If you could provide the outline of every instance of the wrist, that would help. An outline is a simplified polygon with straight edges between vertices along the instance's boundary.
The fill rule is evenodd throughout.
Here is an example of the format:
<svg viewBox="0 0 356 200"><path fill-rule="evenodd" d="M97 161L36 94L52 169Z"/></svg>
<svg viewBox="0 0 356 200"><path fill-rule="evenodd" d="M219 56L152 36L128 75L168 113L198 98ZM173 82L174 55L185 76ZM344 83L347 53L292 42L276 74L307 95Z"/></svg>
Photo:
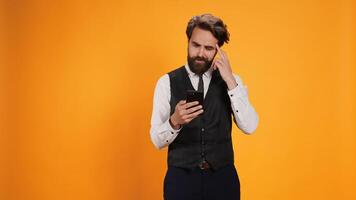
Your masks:
<svg viewBox="0 0 356 200"><path fill-rule="evenodd" d="M169 120L169 122L173 129L178 130L180 127L180 123L179 125L177 121L176 123L176 121L173 116L174 115L172 115Z"/></svg>
<svg viewBox="0 0 356 200"><path fill-rule="evenodd" d="M232 78L227 79L226 83L228 87L228 90L232 90L233 89L238 85L234 77L230 77Z"/></svg>

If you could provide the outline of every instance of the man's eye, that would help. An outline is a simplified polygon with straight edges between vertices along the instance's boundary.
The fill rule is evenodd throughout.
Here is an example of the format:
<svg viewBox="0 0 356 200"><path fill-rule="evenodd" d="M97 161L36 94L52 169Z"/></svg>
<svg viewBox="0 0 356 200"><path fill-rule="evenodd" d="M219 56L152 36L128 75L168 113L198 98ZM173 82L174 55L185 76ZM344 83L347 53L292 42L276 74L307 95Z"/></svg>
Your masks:
<svg viewBox="0 0 356 200"><path fill-rule="evenodd" d="M211 51L215 49L211 47L207 47L206 50Z"/></svg>

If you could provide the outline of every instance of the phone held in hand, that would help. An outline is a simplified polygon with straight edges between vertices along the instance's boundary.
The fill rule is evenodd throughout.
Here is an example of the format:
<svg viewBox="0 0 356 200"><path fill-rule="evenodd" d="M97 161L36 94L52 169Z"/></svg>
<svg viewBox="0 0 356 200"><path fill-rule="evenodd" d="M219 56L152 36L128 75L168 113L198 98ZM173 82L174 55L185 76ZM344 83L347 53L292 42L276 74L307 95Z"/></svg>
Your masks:
<svg viewBox="0 0 356 200"><path fill-rule="evenodd" d="M187 98L186 102L188 103L189 102L198 101L200 105L202 105L203 107L204 96L203 92L199 92L195 90L187 90Z"/></svg>

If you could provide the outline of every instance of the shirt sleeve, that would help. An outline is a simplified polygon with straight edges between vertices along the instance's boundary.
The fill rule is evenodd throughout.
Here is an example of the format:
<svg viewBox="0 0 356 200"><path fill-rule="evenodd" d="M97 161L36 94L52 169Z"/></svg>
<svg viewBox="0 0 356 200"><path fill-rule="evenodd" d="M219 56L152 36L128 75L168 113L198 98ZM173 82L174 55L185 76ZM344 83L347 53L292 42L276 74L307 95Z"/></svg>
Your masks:
<svg viewBox="0 0 356 200"><path fill-rule="evenodd" d="M233 89L227 92L230 98L232 110L233 111L234 121L240 130L246 134L252 134L257 128L259 120L259 117L254 108L249 101L247 87L243 85L242 81L238 75L234 75L234 77L238 85Z"/></svg>
<svg viewBox="0 0 356 200"><path fill-rule="evenodd" d="M151 123L150 134L151 140L157 149L161 149L167 146L174 141L178 134L181 129L177 130L173 129L169 121L170 117L170 82L168 74L166 74L160 78L157 83L155 88L153 102L153 109L151 119Z"/></svg>

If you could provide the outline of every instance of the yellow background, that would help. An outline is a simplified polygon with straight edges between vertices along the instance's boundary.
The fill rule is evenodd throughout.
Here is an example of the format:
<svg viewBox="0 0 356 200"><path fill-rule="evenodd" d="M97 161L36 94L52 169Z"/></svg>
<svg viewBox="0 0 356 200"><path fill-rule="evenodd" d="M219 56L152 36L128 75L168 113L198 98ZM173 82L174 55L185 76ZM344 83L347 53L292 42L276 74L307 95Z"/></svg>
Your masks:
<svg viewBox="0 0 356 200"><path fill-rule="evenodd" d="M29 0L5 1L1 2L0 19L0 120L0 200L73 200L162 199L163 181L166 168L166 150L157 151L150 140L149 133L154 86L161 75L185 63L187 43L185 31L187 21L194 15L209 12L221 17L227 24L231 34L231 42L222 48L227 51L234 72L240 76L248 87L250 100L261 118L255 135L245 135L235 127L233 131L236 163L241 182L242 198L246 200L341 199L345 200L356 199L355 187L356 183L356 4L354 0L276 0L186 1L182 0L120 1L100 1L74 0L59 1Z"/></svg>

